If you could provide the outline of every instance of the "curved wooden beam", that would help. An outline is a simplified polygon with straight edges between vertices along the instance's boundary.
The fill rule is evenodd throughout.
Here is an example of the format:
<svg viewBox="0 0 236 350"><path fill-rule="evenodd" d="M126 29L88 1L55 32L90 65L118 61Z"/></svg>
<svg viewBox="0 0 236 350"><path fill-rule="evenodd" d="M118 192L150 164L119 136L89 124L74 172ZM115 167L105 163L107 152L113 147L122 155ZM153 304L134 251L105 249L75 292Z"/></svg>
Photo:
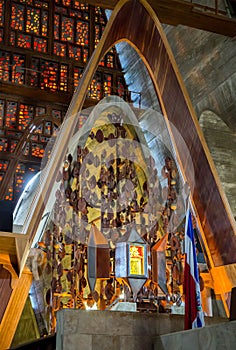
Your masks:
<svg viewBox="0 0 236 350"><path fill-rule="evenodd" d="M236 21L234 18L230 18L225 10L218 9L217 0L215 5L204 5L196 1L172 0L149 0L147 1L155 11L160 21L160 22L174 26L181 24L182 25L207 31L231 37L236 37ZM97 6L103 7L106 9L114 9L119 0L87 0L86 3Z"/></svg>
<svg viewBox="0 0 236 350"><path fill-rule="evenodd" d="M136 48L148 69L161 104L164 116L178 156L178 160L190 187L198 219L201 224L203 236L209 256L212 268L236 263L236 231L235 222L221 185L194 111L161 25L150 5L144 0L121 0L113 12L97 48L94 52L85 70L79 85L74 95L63 125L52 152L48 165L45 170L44 178L38 198L29 214L28 222L25 226L25 232L30 232L32 239L35 233L43 211L44 203L47 199L67 150L67 146L76 124L76 115L82 108L86 95L88 87L100 60L109 49L116 43L123 40L127 41ZM177 135L182 136L188 148L186 153ZM194 180L189 167L190 162L193 162L194 172ZM236 284L234 277L230 276L230 286Z"/></svg>

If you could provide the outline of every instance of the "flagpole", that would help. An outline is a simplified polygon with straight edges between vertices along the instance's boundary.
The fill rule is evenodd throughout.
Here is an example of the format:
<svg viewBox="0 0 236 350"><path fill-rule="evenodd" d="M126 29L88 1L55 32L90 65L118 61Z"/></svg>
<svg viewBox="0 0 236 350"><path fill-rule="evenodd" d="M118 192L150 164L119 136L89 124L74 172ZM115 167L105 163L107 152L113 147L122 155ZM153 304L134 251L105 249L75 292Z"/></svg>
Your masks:
<svg viewBox="0 0 236 350"><path fill-rule="evenodd" d="M185 234L185 262L184 283L185 305L185 329L190 329L202 327L204 326L204 319L201 302L201 298L199 278L195 242L194 232L192 222L190 207L190 196L187 197L186 204L186 211Z"/></svg>

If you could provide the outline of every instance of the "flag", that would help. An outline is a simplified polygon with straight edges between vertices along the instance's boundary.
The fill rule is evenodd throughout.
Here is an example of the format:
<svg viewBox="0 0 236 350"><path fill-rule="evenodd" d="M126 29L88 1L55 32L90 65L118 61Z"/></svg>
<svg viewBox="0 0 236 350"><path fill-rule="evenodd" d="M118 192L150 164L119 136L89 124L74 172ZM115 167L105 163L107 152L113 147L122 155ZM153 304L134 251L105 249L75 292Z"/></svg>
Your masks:
<svg viewBox="0 0 236 350"><path fill-rule="evenodd" d="M199 328L204 326L204 317L202 309L199 278L197 262L196 249L194 241L194 233L193 229L190 209L187 210L185 229L185 266L184 281L185 303L185 329Z"/></svg>

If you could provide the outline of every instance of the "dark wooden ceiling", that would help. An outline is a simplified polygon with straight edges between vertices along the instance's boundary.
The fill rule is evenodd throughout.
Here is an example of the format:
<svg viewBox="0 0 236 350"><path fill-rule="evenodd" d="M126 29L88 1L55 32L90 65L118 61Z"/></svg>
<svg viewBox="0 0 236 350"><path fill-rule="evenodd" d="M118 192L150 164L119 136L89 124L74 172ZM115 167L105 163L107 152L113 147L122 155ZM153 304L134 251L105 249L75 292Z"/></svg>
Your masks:
<svg viewBox="0 0 236 350"><path fill-rule="evenodd" d="M225 11L220 10L217 6L218 2L216 0L216 7L212 8L204 5L194 3L194 1L190 2L178 0L147 0L148 2L156 12L161 23L172 25L176 26L180 24L191 27L231 37L236 37L236 20L228 17ZM103 7L107 9L113 9L119 0L86 0L87 3Z"/></svg>

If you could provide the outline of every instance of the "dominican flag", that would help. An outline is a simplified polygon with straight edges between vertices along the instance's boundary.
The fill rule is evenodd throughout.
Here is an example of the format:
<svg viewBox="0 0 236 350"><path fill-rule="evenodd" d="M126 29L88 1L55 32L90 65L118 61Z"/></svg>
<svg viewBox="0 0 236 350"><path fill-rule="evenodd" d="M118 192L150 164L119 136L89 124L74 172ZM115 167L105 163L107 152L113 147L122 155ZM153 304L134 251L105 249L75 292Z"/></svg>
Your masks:
<svg viewBox="0 0 236 350"><path fill-rule="evenodd" d="M196 250L194 240L194 233L193 229L190 209L187 210L185 229L185 265L184 282L185 304L185 329L199 328L204 326L204 317L201 304L201 299L199 278L197 262Z"/></svg>

